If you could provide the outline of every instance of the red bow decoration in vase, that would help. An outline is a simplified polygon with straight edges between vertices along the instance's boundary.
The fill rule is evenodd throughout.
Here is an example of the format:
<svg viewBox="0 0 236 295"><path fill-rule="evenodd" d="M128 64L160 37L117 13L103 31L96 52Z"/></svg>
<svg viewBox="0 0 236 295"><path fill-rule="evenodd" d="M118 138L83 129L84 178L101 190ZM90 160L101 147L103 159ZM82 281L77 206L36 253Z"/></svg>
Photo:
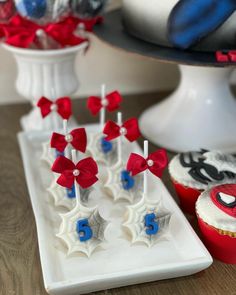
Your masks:
<svg viewBox="0 0 236 295"><path fill-rule="evenodd" d="M103 132L103 133L108 136L104 139L109 141L114 139L120 136L124 136L131 142L135 141L136 140L140 137L141 134L139 128L138 121L136 118L132 118L128 120L121 126L112 121L108 121L105 125Z"/></svg>
<svg viewBox="0 0 236 295"><path fill-rule="evenodd" d="M51 141L51 147L54 148L60 152L64 152L65 149L68 144L70 144L74 147L73 148L84 153L86 151L87 141L87 137L86 133L85 128L78 128L71 131L71 132L65 135L60 134L55 132L52 134Z"/></svg>
<svg viewBox="0 0 236 295"><path fill-rule="evenodd" d="M57 183L62 186L67 188L71 188L73 185L75 180L82 188L86 189L91 186L95 183L96 183L98 179L96 175L98 174L98 167L95 161L90 157L91 158L86 158L80 161L76 164L75 164L70 160L63 156L59 156L55 161L52 167L52 171L56 173L60 173L61 174L59 178L57 179Z"/></svg>
<svg viewBox="0 0 236 295"><path fill-rule="evenodd" d="M155 152L150 154L147 159L145 159L141 156L135 153L131 154L127 163L127 170L131 172L133 177L134 176L148 169L148 170L156 176L160 178L162 177L163 172L166 167L168 163L168 159L166 151L164 149L160 149Z"/></svg>
<svg viewBox="0 0 236 295"><path fill-rule="evenodd" d="M102 97L92 96L88 98L87 106L93 115L97 115L99 112L103 107L107 109L106 110L110 112L114 111L120 107L120 103L122 102L122 98L119 92L117 91L115 91L111 93L107 95L106 95L105 99L100 98Z"/></svg>
<svg viewBox="0 0 236 295"><path fill-rule="evenodd" d="M0 28L1 34L5 36L5 43L17 47L25 48L29 48L36 45L40 33L44 34L59 45L62 48L68 46L73 46L78 45L88 40L76 35L75 32L77 25L80 20L76 20L76 18L69 17L60 22L56 23L50 23L44 26L39 25L18 15L16 15L10 20L9 24L1 24Z"/></svg>
<svg viewBox="0 0 236 295"><path fill-rule="evenodd" d="M44 118L49 115L52 111L56 111L62 118L68 120L72 114L72 112L71 99L68 97L64 97L56 99L58 100L52 101L50 100L45 97L41 97L38 102L37 105L40 109L42 117Z"/></svg>

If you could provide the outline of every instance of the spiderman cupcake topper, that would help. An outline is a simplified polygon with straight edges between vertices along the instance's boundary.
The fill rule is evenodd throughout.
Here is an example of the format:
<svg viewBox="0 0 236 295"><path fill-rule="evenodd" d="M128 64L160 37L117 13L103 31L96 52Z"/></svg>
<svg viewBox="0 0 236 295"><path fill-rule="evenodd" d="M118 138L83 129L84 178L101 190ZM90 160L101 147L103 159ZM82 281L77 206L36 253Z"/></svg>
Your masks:
<svg viewBox="0 0 236 295"><path fill-rule="evenodd" d="M211 194L211 198L214 204L221 210L227 214L231 216L236 218L236 185L234 184L229 184L227 185L221 185L216 187L212 189Z"/></svg>
<svg viewBox="0 0 236 295"><path fill-rule="evenodd" d="M202 233L203 240L208 249L213 257L220 260L225 263L236 264L236 216L236 183L230 184L225 184L216 186L201 193L196 203L196 210L199 226Z"/></svg>

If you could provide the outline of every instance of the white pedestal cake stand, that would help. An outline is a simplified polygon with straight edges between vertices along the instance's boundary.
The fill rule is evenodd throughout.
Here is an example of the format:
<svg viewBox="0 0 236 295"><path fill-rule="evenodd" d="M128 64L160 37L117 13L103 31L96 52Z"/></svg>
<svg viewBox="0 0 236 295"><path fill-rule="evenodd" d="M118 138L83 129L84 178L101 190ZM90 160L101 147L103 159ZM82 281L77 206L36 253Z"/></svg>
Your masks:
<svg viewBox="0 0 236 295"><path fill-rule="evenodd" d="M48 117L42 120L39 109L36 105L40 97L45 96L50 99L54 100L59 97L68 96L72 94L78 89L79 83L75 70L75 60L78 53L83 52L89 43L85 42L80 45L56 50L35 50L18 48L4 44L3 47L8 51L12 53L17 63L18 72L16 84L16 88L19 94L21 95L31 102L33 108L30 113L21 118L21 125L24 131L35 130L46 130L54 128L52 120Z"/></svg>
<svg viewBox="0 0 236 295"><path fill-rule="evenodd" d="M141 131L149 140L170 150L177 151L184 151L202 149L220 149L227 152L236 152L236 136L234 136L236 127L236 102L230 90L229 82L229 78L234 68L232 64L226 63L217 63L215 57L215 53L197 52L186 52L174 49L154 45L135 38L126 33L122 25L121 15L121 11L114 11L106 15L104 25L98 27L95 32L98 37L112 45L127 51L153 58L165 62L170 62L179 64L181 75L181 81L176 91L169 97L160 103L146 110L141 116L140 121Z"/></svg>

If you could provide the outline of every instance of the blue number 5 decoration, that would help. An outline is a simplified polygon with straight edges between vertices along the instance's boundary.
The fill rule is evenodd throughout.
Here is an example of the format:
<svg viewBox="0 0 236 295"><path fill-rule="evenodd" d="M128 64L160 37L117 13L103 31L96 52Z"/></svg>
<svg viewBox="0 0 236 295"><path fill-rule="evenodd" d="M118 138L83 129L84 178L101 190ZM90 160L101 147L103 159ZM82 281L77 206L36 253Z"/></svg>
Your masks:
<svg viewBox="0 0 236 295"><path fill-rule="evenodd" d="M157 234L157 233L159 230L159 226L157 221L155 221L155 219L156 217L154 213L150 213L152 214L148 214L145 216L145 220L146 234L149 235L153 235Z"/></svg>
<svg viewBox="0 0 236 295"><path fill-rule="evenodd" d="M135 183L135 181L133 177L131 176L129 171L125 170L121 172L121 182L124 189L125 190L130 190L134 187Z"/></svg>
<svg viewBox="0 0 236 295"><path fill-rule="evenodd" d="M93 233L91 227L89 225L88 219L84 219L82 220L78 220L76 226L76 230L79 236L79 238L81 242L85 242L91 239L93 235Z"/></svg>
<svg viewBox="0 0 236 295"><path fill-rule="evenodd" d="M75 198L76 197L75 190L75 186L73 183L73 185L70 189L66 188L66 193L68 198L71 199Z"/></svg>
<svg viewBox="0 0 236 295"><path fill-rule="evenodd" d="M107 154L111 152L113 148L113 144L109 141L105 140L104 136L101 140L101 147L104 154Z"/></svg>
<svg viewBox="0 0 236 295"><path fill-rule="evenodd" d="M57 158L61 156L64 156L64 152L60 152L57 150L55 150L55 157Z"/></svg>

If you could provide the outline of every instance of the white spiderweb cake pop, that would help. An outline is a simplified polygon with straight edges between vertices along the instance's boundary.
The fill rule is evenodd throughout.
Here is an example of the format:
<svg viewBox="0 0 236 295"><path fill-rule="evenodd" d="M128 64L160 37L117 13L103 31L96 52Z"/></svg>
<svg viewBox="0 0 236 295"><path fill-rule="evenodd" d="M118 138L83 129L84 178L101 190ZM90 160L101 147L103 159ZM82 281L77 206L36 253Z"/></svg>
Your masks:
<svg viewBox="0 0 236 295"><path fill-rule="evenodd" d="M130 142L136 141L141 134L140 133L137 118L132 118L123 123L122 122L122 115L119 111L118 116L118 124L112 121L108 121L105 126L103 131L106 136L106 140L111 141L115 139L117 140L117 163L111 167L107 167L107 180L104 185L105 191L116 201L123 199L128 201L132 203L135 199L140 197L142 193L142 180L140 176L135 177L134 178L126 168L126 164L123 159L123 148L122 141L124 138Z"/></svg>
<svg viewBox="0 0 236 295"><path fill-rule="evenodd" d="M56 179L55 179L47 190L50 196L53 198L54 204L57 207L63 207L69 210L71 210L75 207L76 203L76 197L74 184L71 188L65 188L57 185ZM80 187L79 190L80 190L80 194L81 204L86 205L93 190L93 188L90 188L84 189Z"/></svg>
<svg viewBox="0 0 236 295"><path fill-rule="evenodd" d="M115 164L117 160L117 151L116 153L117 147L116 142L110 142L106 140L104 134L102 133L105 123L106 111L111 112L115 111L119 108L122 101L122 97L118 91L114 91L106 95L106 88L104 84L101 87L101 97L92 96L88 98L87 106L93 116L100 114L100 132L96 133L91 133L89 136L87 152L98 162L109 166Z"/></svg>
<svg viewBox="0 0 236 295"><path fill-rule="evenodd" d="M167 230L170 223L171 213L162 207L160 200L150 200L148 197L148 188L147 179L149 171L158 177L161 177L162 173L168 162L167 156L165 150L162 149L148 155L148 141L144 141L144 158L137 154L131 154L127 164L127 168L134 176L142 172L144 173L143 191L143 195L140 201L133 205L127 207L126 219L123 225L130 235L131 237L131 243L136 243L140 242L145 244L150 247L154 245Z"/></svg>
<svg viewBox="0 0 236 295"><path fill-rule="evenodd" d="M57 158L51 170L61 174L57 181L61 185L64 187L71 187L74 182L76 197L76 207L69 212L64 214L60 214L62 221L59 232L56 236L64 242L67 247L67 255L78 253L83 254L90 257L97 247L102 245L105 240L105 230L108 224L101 216L97 208L89 208L82 205L80 197L79 185L83 188L87 188L94 184L98 180L97 178L98 170L96 162L91 158L87 158L83 159L77 163L76 154L75 150L72 151L72 161L63 156Z"/></svg>

